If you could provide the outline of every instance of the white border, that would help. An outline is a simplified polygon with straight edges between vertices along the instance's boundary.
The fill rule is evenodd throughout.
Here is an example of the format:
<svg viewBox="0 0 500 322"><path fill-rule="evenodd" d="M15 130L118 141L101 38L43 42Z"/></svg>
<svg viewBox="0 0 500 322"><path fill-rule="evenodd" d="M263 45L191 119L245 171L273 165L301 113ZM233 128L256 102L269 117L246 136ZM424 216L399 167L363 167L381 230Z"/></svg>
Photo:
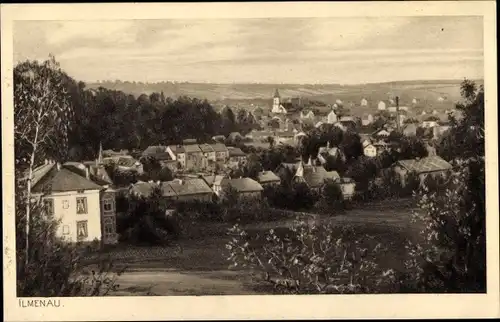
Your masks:
<svg viewBox="0 0 500 322"><path fill-rule="evenodd" d="M55 4L1 5L2 77L2 150L4 267L4 312L6 321L56 321L127 320L207 319L350 318L404 318L499 317L499 240L497 142L496 12L495 1L457 1L415 2L404 2L314 3L209 3L175 4ZM13 174L14 162L13 154L12 35L12 20L107 20L130 19L201 18L314 17L395 16L432 16L437 15L475 15L484 17L484 47L486 102L486 147L487 235L488 293L484 295L340 295L306 296L225 296L69 298L61 299L61 308L20 308L15 293L15 254Z"/></svg>

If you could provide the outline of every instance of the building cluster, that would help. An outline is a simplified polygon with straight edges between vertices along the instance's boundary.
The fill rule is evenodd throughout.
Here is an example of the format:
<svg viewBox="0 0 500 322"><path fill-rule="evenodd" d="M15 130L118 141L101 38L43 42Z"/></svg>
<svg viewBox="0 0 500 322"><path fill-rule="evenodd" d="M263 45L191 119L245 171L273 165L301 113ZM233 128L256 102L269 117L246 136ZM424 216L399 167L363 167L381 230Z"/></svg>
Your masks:
<svg viewBox="0 0 500 322"><path fill-rule="evenodd" d="M203 201L208 202L230 190L234 191L239 198L261 198L265 186L279 185L284 171L292 173L294 182L304 183L311 191L319 192L328 181L339 184L345 200L353 197L357 184L350 178L343 178L335 171L326 171L324 167L330 155L345 161L345 157L339 148L328 145L319 148L317 156L308 162L282 163L276 170L260 172L256 178L230 178L227 171L247 162L247 156L240 148L228 146L224 143L228 139L233 142L240 141L247 145L264 148L280 144L297 146L305 135L304 125L319 127L330 123L345 131L368 128L379 116L365 113L361 118L338 114L338 108L344 103L339 99L325 115L319 116L311 109L301 109L301 99L290 99L284 102L276 89L270 115L254 110L262 129L252 131L245 136L233 131L228 137L220 136L213 137L212 143L199 144L196 140L187 139L178 145L152 145L134 157L127 151L100 150L95 161L69 162L62 164L48 161L34 170L31 179L33 196L43 201L49 215L61 220L58 230L59 235L71 242L91 242L98 239L105 244L117 244L115 195L118 188L132 195L143 197L151 196L157 190L166 201ZM448 125L436 113L422 114L418 122L401 122L410 109L404 106L395 109L382 101L377 104L377 110L397 114L401 124L387 124L373 132L360 133L364 154L369 157L376 157L393 146L387 140L393 131L399 128L404 136L415 136L419 127L434 137L441 135L448 129ZM176 178L165 182L139 181L126 187L116 187L105 166L112 162L116 171L144 173L143 159L154 158L164 168L169 168ZM409 173L417 173L421 179L443 173L451 169L451 165L431 152L427 158L399 161L392 168L404 181ZM368 102L364 97L360 102L360 107L368 107ZM414 98L412 105L418 103Z"/></svg>

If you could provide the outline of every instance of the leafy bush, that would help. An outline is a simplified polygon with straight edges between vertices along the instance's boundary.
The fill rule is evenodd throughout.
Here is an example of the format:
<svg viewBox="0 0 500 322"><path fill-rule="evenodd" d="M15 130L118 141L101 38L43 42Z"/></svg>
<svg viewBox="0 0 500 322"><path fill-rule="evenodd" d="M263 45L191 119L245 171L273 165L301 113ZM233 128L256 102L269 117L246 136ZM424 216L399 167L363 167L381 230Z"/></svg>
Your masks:
<svg viewBox="0 0 500 322"><path fill-rule="evenodd" d="M129 242L135 244L160 245L165 244L174 239L178 238L180 233L178 224L174 218L166 216L166 209L162 203L161 194L156 190L149 198L142 198L134 196L130 196L128 202L128 211L117 215L117 232L119 233L121 241Z"/></svg>
<svg viewBox="0 0 500 322"><path fill-rule="evenodd" d="M389 276L391 272L381 272L370 257L376 255L381 251L380 243L372 249L366 248L360 240L353 240L350 229L344 229L340 237L336 228L329 223L316 224L315 222L309 223L303 219L296 221L294 226L281 233L272 229L262 236L257 235L253 236L238 225L234 225L228 232L231 239L226 246L229 252L228 260L232 267L245 267L250 268L261 275L263 281L274 286L274 292L289 294L363 293L382 291L387 290L381 285L390 280L384 276Z"/></svg>

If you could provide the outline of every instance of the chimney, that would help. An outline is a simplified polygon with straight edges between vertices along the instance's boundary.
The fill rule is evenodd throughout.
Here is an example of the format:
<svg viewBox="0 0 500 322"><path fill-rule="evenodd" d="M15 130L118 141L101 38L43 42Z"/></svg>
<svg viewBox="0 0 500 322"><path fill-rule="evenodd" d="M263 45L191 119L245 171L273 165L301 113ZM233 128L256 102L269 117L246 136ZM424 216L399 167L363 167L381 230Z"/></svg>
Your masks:
<svg viewBox="0 0 500 322"><path fill-rule="evenodd" d="M87 167L85 167L85 175L87 179L91 179L90 178L89 168Z"/></svg>
<svg viewBox="0 0 500 322"><path fill-rule="evenodd" d="M327 141L327 150L331 149L330 148L330 141Z"/></svg>
<svg viewBox="0 0 500 322"><path fill-rule="evenodd" d="M56 166L58 171L61 170L61 165L58 161L56 164Z"/></svg>
<svg viewBox="0 0 500 322"><path fill-rule="evenodd" d="M47 159L45 159L44 164L47 165L49 164L49 160Z"/></svg>

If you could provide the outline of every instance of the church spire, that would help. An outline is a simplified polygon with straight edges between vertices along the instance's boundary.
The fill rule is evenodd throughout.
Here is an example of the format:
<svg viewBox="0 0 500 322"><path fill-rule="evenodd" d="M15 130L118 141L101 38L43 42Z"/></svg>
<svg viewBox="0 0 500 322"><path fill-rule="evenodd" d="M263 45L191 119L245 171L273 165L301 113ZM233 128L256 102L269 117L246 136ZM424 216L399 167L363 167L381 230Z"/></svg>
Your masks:
<svg viewBox="0 0 500 322"><path fill-rule="evenodd" d="M98 157L96 161L97 161L98 164L102 164L103 160L103 155L102 142L100 142L99 149Z"/></svg>
<svg viewBox="0 0 500 322"><path fill-rule="evenodd" d="M276 89L274 94L274 98L279 98L280 96L278 89Z"/></svg>

